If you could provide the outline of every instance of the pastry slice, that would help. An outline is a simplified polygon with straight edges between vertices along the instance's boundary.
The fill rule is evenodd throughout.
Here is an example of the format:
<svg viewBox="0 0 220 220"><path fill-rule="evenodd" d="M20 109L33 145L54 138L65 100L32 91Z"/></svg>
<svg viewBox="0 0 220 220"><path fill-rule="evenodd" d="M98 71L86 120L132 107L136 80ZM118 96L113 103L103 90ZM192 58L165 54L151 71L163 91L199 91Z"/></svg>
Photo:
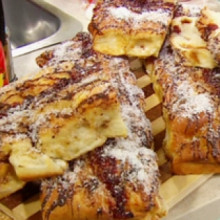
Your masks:
<svg viewBox="0 0 220 220"><path fill-rule="evenodd" d="M175 58L176 62L179 62L186 66L199 67L209 68L211 69L217 66L217 64L214 59L212 54L209 50L207 43L202 37L196 25L198 21L202 7L203 5L198 4L193 4L193 1L180 1L176 10L174 18L171 24L171 29L170 42L172 46L173 50L175 54Z"/></svg>
<svg viewBox="0 0 220 220"><path fill-rule="evenodd" d="M201 11L201 13L200 17L197 23L197 26L200 32L203 39L207 42L207 46L213 55L219 66L220 62L220 11L215 11L206 7ZM218 2L219 6L220 8L220 5Z"/></svg>
<svg viewBox="0 0 220 220"><path fill-rule="evenodd" d="M160 50L165 38L172 18L175 5L175 0L167 0L147 1L135 0L137 1L116 0L112 1L106 0L99 0L96 5L93 12L93 16L88 28L93 37L93 48L97 51L112 55L124 55L144 58L151 56L158 56Z"/></svg>
<svg viewBox="0 0 220 220"><path fill-rule="evenodd" d="M121 62L117 62L118 71L113 67L112 71L115 75L113 80L116 87L120 88L121 94L120 98L122 113L123 117L128 128L128 137L121 137L109 138L102 146L74 160L70 161L68 170L61 176L44 179L42 183L41 192L42 212L43 220L79 220L90 219L94 220L125 219L144 219L153 220L158 219L166 213L159 195L159 175L156 155L152 149L153 141L150 122L146 117L143 108L143 102L144 98L143 93L136 85L135 79L134 75L130 72L127 66L123 66ZM121 61L117 57L116 60Z"/></svg>
<svg viewBox="0 0 220 220"><path fill-rule="evenodd" d="M66 161L71 160L95 148L103 145L108 138L121 137L126 137L128 134L128 129L122 117L120 99L119 101L120 89L114 86L112 68L116 73L120 61L122 65L127 65L125 61L112 58L97 54L91 48L91 40L88 34L80 33L72 40L63 44L54 50L52 62L41 73L29 79L15 82L5 87L0 90L0 151L9 157L9 161L14 167L16 173L20 179L29 180L63 173L67 167ZM62 65L66 66L68 64L69 69L62 69ZM62 61L66 55L67 58L66 63ZM66 48L70 53L64 53Z"/></svg>
<svg viewBox="0 0 220 220"><path fill-rule="evenodd" d="M212 70L208 69L191 67L185 67L179 63L173 62L174 56L170 47L169 46L162 51L160 58L154 61L154 67L152 73L152 78L154 82L154 87L156 92L163 101L163 114L166 124L166 136L164 142L164 147L172 163L173 172L177 174L195 174L216 173L220 173L220 87L220 70L216 69Z"/></svg>

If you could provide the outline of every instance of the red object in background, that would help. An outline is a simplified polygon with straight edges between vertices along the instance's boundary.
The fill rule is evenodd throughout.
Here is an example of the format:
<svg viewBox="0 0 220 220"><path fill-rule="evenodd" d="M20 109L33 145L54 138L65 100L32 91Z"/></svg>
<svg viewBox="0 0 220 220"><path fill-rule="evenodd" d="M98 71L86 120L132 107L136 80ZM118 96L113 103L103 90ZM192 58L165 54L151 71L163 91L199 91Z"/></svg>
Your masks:
<svg viewBox="0 0 220 220"><path fill-rule="evenodd" d="M94 0L88 0L89 3L93 3Z"/></svg>
<svg viewBox="0 0 220 220"><path fill-rule="evenodd" d="M4 48L1 41L0 42L0 87L4 86L8 84L9 84L9 78L6 65L6 58Z"/></svg>
<svg viewBox="0 0 220 220"><path fill-rule="evenodd" d="M2 73L6 72L6 62L4 50L2 43L0 41L0 73Z"/></svg>
<svg viewBox="0 0 220 220"><path fill-rule="evenodd" d="M8 84L9 82L9 74L8 69L9 71L8 62L8 58L7 60L8 52L6 52L6 51L8 47L7 38L5 31L5 22L3 10L2 1L0 0L0 87L1 87Z"/></svg>

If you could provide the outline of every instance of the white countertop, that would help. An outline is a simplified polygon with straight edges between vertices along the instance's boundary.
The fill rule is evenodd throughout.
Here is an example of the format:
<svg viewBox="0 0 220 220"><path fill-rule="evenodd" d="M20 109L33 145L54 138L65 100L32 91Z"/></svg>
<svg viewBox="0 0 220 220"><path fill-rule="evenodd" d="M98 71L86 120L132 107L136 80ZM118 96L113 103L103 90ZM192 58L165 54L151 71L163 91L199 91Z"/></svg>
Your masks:
<svg viewBox="0 0 220 220"><path fill-rule="evenodd" d="M168 216L163 220L220 220L220 175L215 175L208 180L201 186L195 190L186 197L180 202L176 205L170 210ZM44 0L47 2L54 5L60 9L64 12L76 18L82 23L83 27L83 31L87 31L87 26L89 22L91 13L91 9L86 10L86 5L81 4L82 0ZM25 73L25 63L18 57L15 61L15 71L17 75ZM43 51L43 50L36 52L32 54L33 58L29 59L33 65L32 72L36 72L39 69L35 63L35 57ZM24 60L24 56L22 59Z"/></svg>
<svg viewBox="0 0 220 220"><path fill-rule="evenodd" d="M180 202L177 204L170 210L168 216L163 220L220 220L220 185L220 175L214 175L198 188L191 193Z"/></svg>
<svg viewBox="0 0 220 220"><path fill-rule="evenodd" d="M52 4L71 16L75 17L77 19L82 23L83 27L83 31L87 31L87 26L90 20L90 18L92 14L92 9L91 7L87 7L88 5L86 0L44 0L47 2L51 4Z"/></svg>

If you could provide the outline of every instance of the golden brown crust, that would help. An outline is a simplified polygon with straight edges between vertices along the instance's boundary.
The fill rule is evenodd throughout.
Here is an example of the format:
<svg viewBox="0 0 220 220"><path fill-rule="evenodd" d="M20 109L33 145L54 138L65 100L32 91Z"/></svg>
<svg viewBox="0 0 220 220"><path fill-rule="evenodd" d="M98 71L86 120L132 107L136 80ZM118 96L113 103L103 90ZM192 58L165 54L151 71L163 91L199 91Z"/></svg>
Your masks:
<svg viewBox="0 0 220 220"><path fill-rule="evenodd" d="M88 28L93 37L93 48L98 51L108 54L115 55L124 55L141 57L158 56L161 47L166 36L173 13L175 1L166 1L162 0L156 1L143 1L139 0L135 1L115 0L116 1L103 0L97 2L93 16Z"/></svg>
<svg viewBox="0 0 220 220"><path fill-rule="evenodd" d="M164 49L160 59L155 61L155 69L153 75L156 92L160 94L163 101L163 113L166 124L166 128L165 149L172 161L173 171L178 174L187 174L194 173L198 174L205 173L220 173L220 94L219 69L210 70L208 69L184 67L180 64L173 62L172 64L173 56L169 46L167 46L167 50Z"/></svg>

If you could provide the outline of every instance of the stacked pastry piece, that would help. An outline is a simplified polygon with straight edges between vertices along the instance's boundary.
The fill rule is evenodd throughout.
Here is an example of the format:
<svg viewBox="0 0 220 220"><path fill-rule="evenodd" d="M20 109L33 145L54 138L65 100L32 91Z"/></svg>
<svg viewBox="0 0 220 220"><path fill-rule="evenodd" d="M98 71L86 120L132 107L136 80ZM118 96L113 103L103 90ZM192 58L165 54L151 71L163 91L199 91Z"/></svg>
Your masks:
<svg viewBox="0 0 220 220"><path fill-rule="evenodd" d="M154 63L153 75L152 77L155 90L163 102L163 114L166 124L166 136L164 142L164 146L167 154L172 161L172 170L177 174L191 174L214 173L220 173L220 87L220 81L219 77L220 73L220 69L213 69L215 70L192 67L185 67L178 63L174 62L175 57L170 46L168 44L166 49L164 48L159 58Z"/></svg>
<svg viewBox="0 0 220 220"><path fill-rule="evenodd" d="M212 37L217 35L217 28L212 28L220 17L220 13L212 11L216 16L211 25L209 22L215 16L211 17L206 13L212 13L209 9L203 5L195 5L189 2L179 2L174 18L171 25L171 33L164 46L159 58L152 62L147 61L147 68L153 79L155 91L160 97L163 103L163 114L166 124L166 136L164 142L165 151L172 162L172 169L175 174L181 174L220 173L220 77L220 70L216 67L218 62L217 58L218 42ZM210 42L215 42L216 46L212 47ZM217 51L214 54L213 48ZM208 17L204 17L205 12Z"/></svg>
<svg viewBox="0 0 220 220"><path fill-rule="evenodd" d="M151 56L158 56L160 50L166 36L174 12L176 0L158 0L154 1L150 0L145 1L141 0L132 1L118 0L111 1L109 0L99 0L94 10L94 14L88 28L93 36L93 46L95 50L112 55L125 55L145 58Z"/></svg>
<svg viewBox="0 0 220 220"><path fill-rule="evenodd" d="M120 112L127 131L126 137L119 137L113 136L97 148L82 156L69 162L69 166L66 172L61 176L56 177L44 180L42 184L42 205L43 219L108 219L126 219L128 218L141 219L145 217L152 219L164 214L158 194L159 180L159 176L155 154L152 149L152 137L150 124L143 111L143 96L142 92L136 85L134 74L130 72L128 62L125 58L113 57L98 53L92 50L92 41L88 34L79 33L73 41L67 42L62 45L54 51L46 53L37 59L39 65L45 65L56 72L57 70L62 72L67 67L74 75L75 67L81 71L83 80L78 82L91 85L94 89L97 81L104 83L108 82L113 90L117 90L117 95L120 105ZM109 91L102 92L102 97L109 96ZM93 119L95 123L99 123L94 114ZM94 98L89 100L92 104L95 100ZM70 69L68 64L75 66ZM62 57L60 49L64 52ZM85 139L88 137L83 133ZM71 55L73 52L78 54ZM103 123L103 127L107 126Z"/></svg>

